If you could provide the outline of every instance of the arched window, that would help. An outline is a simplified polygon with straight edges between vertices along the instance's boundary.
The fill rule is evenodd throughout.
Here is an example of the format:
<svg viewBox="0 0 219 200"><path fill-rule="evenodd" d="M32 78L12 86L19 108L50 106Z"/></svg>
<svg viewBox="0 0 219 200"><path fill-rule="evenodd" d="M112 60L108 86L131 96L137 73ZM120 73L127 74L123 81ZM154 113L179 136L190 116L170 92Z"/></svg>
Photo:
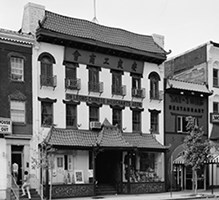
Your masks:
<svg viewBox="0 0 219 200"><path fill-rule="evenodd" d="M160 76L155 72L151 72L148 78L150 79L150 99L159 99L159 86Z"/></svg>
<svg viewBox="0 0 219 200"><path fill-rule="evenodd" d="M53 64L55 64L55 60L51 54L47 53L43 53L39 56L38 61L40 61L41 65L41 86L47 86L56 87L56 76L53 76Z"/></svg>

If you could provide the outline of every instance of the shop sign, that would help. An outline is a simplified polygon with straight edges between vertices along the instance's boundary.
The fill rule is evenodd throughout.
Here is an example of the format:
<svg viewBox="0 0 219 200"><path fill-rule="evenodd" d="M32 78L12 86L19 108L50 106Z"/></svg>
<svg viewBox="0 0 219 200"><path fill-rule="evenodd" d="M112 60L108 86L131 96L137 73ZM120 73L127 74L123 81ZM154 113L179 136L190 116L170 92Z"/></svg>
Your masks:
<svg viewBox="0 0 219 200"><path fill-rule="evenodd" d="M0 134L12 134L12 122L10 118L0 118Z"/></svg>
<svg viewBox="0 0 219 200"><path fill-rule="evenodd" d="M210 122L213 123L219 123L219 113L210 113Z"/></svg>

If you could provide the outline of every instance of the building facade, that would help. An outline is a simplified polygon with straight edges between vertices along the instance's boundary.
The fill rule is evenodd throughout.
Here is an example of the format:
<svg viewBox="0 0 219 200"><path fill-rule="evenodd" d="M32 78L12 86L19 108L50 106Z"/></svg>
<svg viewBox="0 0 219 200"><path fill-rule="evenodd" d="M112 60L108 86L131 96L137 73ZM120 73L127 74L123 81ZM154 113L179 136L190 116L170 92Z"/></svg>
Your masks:
<svg viewBox="0 0 219 200"><path fill-rule="evenodd" d="M208 89L205 84L197 84L185 81L181 81L168 78L170 79L166 79L165 88L165 99L164 97L165 115L164 117L165 121L165 127L164 125L165 133L165 144L170 146L169 150L166 155L166 185L167 189L171 188L175 190L179 190L192 189L192 171L190 167L185 167L184 162L183 156L184 146L184 141L185 137L189 134L186 126L189 119L189 117L193 117L196 125L200 126L204 132L204 139L208 139L208 98L212 93ZM204 168L198 172L198 189L206 189L207 180L206 177L206 169Z"/></svg>
<svg viewBox="0 0 219 200"><path fill-rule="evenodd" d="M34 41L32 35L23 34L16 32L3 29L0 29L0 103L0 146L1 154L0 161L1 165L0 186L0 199L6 199L7 189L14 185L21 185L23 176L24 170L29 170L30 166L30 146L32 135L32 46Z"/></svg>
<svg viewBox="0 0 219 200"><path fill-rule="evenodd" d="M165 63L165 77L173 77L178 80L186 81L201 84L206 84L209 90L213 94L208 97L208 102L207 111L208 115L207 120L207 129L205 132L208 137L213 145L212 152L214 156L216 161L218 153L218 147L217 149L219 129L217 117L218 117L218 97L219 93L218 86L218 72L219 48L219 44L211 41L188 51L180 55L170 59ZM218 165L213 163L213 166L209 168L209 186L218 186L219 182L219 177Z"/></svg>
<svg viewBox="0 0 219 200"><path fill-rule="evenodd" d="M25 6L23 18L22 31L35 34L36 43L33 49L33 136L31 152L34 162L32 163L31 174L38 176L32 179L32 187L37 186L38 180L43 184L48 192L48 188L52 183L52 198L79 196L88 196L103 192L107 190L116 193L133 193L160 192L165 190L164 161L164 155L167 148L164 144L163 127L163 79L164 73L163 64L167 53L163 50L162 37L158 35L150 36L140 35L123 30L104 26L84 20L67 17L48 11L42 6L30 3ZM43 158L39 156L40 152L50 160L49 168L39 167L37 161Z"/></svg>

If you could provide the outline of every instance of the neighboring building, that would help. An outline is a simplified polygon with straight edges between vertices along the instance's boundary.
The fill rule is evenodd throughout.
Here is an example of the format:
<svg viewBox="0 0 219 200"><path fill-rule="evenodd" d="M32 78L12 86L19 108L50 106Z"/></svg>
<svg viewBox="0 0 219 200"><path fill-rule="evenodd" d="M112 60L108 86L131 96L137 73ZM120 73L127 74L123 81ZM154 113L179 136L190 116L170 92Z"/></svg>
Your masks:
<svg viewBox="0 0 219 200"><path fill-rule="evenodd" d="M33 126L34 133L32 147L37 151L32 151L33 158L37 158L38 145L42 146L44 144L54 150L48 154L53 162L53 169L48 173L40 172L36 168L31 170L31 174L37 174L38 178L32 180L32 187L36 187L38 180L47 185L52 182L52 198L79 196L88 196L104 192L107 186L108 192L127 193L163 192L165 190L164 155L167 148L164 144L163 114L163 78L164 74L163 63L166 59L166 53L159 44L163 44L163 37L158 35L149 36L137 34L120 29L100 25L84 20L67 17L48 11L42 6L30 3L25 6L22 28L22 32L35 34L37 42L34 48L33 55ZM52 175L49 181L48 174Z"/></svg>
<svg viewBox="0 0 219 200"><path fill-rule="evenodd" d="M0 199L6 199L6 189L8 188L10 193L11 186L16 184L21 185L22 183L23 174L24 170L29 170L30 166L30 142L33 133L32 130L32 46L34 41L31 35L16 32L3 29L0 29L0 103L0 161L1 165L0 184ZM14 180L12 177L14 174Z"/></svg>
<svg viewBox="0 0 219 200"><path fill-rule="evenodd" d="M212 94L208 99L208 107L207 111L208 115L207 120L207 127L206 134L211 141L215 148L211 149L213 154L218 155L218 151L217 149L218 145L219 133L219 124L218 117L219 111L218 107L219 103L219 57L219 44L211 41L196 48L190 50L180 55L170 59L165 63L165 77L171 77L175 79L185 81L202 84L206 84L208 90L212 92ZM213 174L212 171L212 166L209 170L210 172L209 177L209 185L219 186L219 179L218 175L219 173L219 169L217 164L213 164ZM212 183L212 176L214 179Z"/></svg>
<svg viewBox="0 0 219 200"><path fill-rule="evenodd" d="M195 121L195 124L202 127L204 132L204 138L207 139L208 137L208 97L212 94L209 90L205 84L197 84L185 81L182 81L174 79L166 79L165 88L164 106L165 108L164 116L165 144L170 146L169 150L166 154L166 185L167 189L171 189L171 177L172 179L172 189L177 190L192 189L192 171L190 167L185 167L184 163L183 154L184 146L183 146L185 137L189 134L186 126L188 121L188 117L193 117ZM202 168L202 169L198 171L198 189L206 189L206 168ZM171 175L171 169L173 174Z"/></svg>

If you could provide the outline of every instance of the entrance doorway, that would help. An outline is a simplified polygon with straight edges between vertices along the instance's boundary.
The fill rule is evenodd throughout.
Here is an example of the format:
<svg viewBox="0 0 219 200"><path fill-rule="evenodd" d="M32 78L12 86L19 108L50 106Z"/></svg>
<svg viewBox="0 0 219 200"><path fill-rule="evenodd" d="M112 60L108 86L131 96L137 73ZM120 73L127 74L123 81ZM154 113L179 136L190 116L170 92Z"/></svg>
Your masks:
<svg viewBox="0 0 219 200"><path fill-rule="evenodd" d="M98 184L106 184L115 185L116 183L121 181L121 165L120 165L122 157L122 152L118 151L112 151L106 150L102 152L101 152L97 155L96 162L96 179L98 182Z"/></svg>
<svg viewBox="0 0 219 200"><path fill-rule="evenodd" d="M13 173L13 164L15 164L16 163L18 168L16 177L15 178L16 181L18 185L21 185L22 183L22 177L23 161L23 146L12 145L11 148L11 155L12 171L12 175Z"/></svg>

